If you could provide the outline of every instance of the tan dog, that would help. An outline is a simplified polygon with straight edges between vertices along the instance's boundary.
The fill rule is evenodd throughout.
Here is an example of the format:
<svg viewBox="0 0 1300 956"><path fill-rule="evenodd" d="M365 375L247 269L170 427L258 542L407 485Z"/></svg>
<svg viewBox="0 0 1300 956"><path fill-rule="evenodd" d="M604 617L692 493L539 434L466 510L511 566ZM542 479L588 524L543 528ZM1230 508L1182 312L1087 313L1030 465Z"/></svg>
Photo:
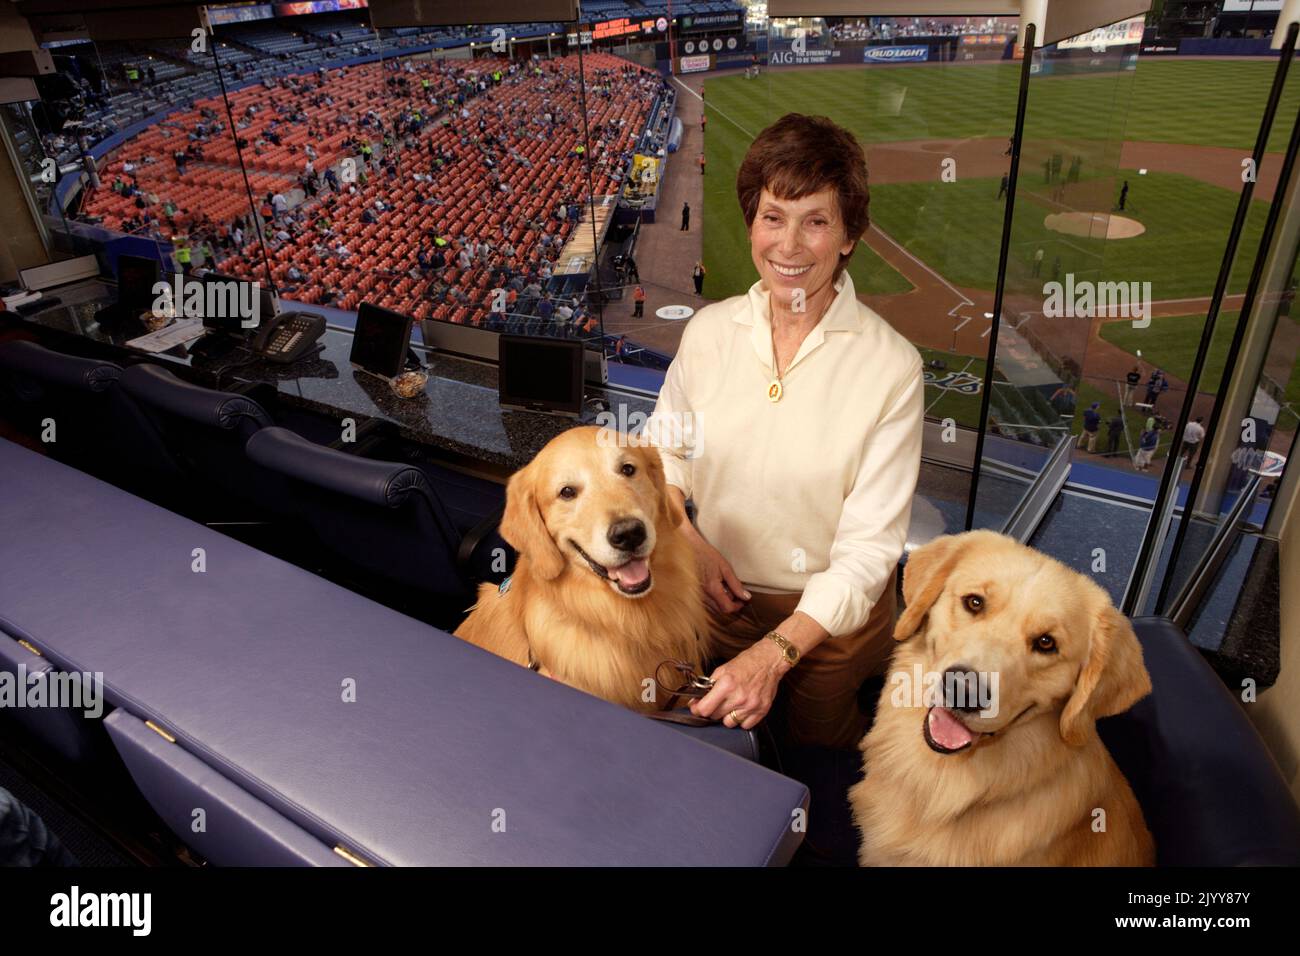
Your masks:
<svg viewBox="0 0 1300 956"><path fill-rule="evenodd" d="M667 493L662 464L657 451L637 438L590 426L574 428L554 438L531 463L510 478L500 533L520 554L506 591L484 583L469 617L455 634L502 657L612 702L642 711L661 710L671 702L650 683L660 662L672 658L687 661L699 671L706 659L708 627L694 552L677 528L684 515Z"/></svg>
<svg viewBox="0 0 1300 956"><path fill-rule="evenodd" d="M1097 734L1095 719L1124 712L1152 689L1135 633L1100 586L1052 559L995 532L977 531L938 539L910 555L904 577L905 610L894 629L898 646L872 727L862 742L866 778L848 791L856 823L862 834L861 865L1153 865L1154 847L1135 796ZM933 693L919 699L918 677ZM955 676L942 687L934 677L950 672Z"/></svg>

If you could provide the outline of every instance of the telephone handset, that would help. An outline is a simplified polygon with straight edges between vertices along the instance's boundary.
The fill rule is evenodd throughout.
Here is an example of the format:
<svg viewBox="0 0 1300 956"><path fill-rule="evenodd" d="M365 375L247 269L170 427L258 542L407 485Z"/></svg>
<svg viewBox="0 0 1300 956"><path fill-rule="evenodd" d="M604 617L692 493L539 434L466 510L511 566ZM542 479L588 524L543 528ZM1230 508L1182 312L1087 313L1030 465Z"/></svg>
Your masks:
<svg viewBox="0 0 1300 956"><path fill-rule="evenodd" d="M274 317L257 334L252 343L251 349L262 358L272 362L288 364L299 360L325 331L326 321L323 315L305 312L284 312Z"/></svg>

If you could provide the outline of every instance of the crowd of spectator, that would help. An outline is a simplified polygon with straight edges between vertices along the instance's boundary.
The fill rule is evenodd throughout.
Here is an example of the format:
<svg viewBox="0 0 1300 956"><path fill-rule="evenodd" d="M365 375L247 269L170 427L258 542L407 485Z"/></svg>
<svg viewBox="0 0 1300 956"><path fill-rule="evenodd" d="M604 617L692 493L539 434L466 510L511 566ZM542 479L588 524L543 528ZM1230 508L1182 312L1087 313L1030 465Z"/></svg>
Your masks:
<svg viewBox="0 0 1300 956"><path fill-rule="evenodd" d="M846 19L830 26L830 32L835 39L844 41L863 40L885 40L910 37L981 35L1000 33L1015 34L1019 28L1015 19L1003 20L993 17L880 17L868 18Z"/></svg>
<svg viewBox="0 0 1300 956"><path fill-rule="evenodd" d="M407 304L428 304L419 314L463 314L466 322L494 325L520 313L537 317L562 333L592 333L597 323L581 296L554 296L546 290L569 235L585 213L586 188L544 189L548 181L586 186L586 168L613 193L620 185L654 98L664 90L658 75L614 58L587 57L587 124L582 122L576 57L523 61L398 61L275 79L263 85L275 96L237 106L233 132L212 103L167 120L164 127L175 148L169 157L132 153L129 143L107 191L131 199L137 211L121 228L173 241L179 265L216 267L220 272L261 278L265 273L264 251L271 259L279 291L296 299L346 307L350 285L323 276L353 273L362 257L357 227L384 224L412 239L403 258L368 263L367 273L411 289ZM287 148L301 163L297 176L255 198L254 208L216 222L203 210L180 210L164 187L140 174L168 162L182 184L193 170L209 167L204 152L233 138L243 159L253 162ZM472 184L480 207L500 220L494 228L461 233L441 222L440 214L467 182ZM364 99L338 92L343 75L382 70L382 95ZM327 165L313 144L342 135L344 160ZM538 201L542 207L525 216L519 210ZM308 134L298 151L294 130Z"/></svg>

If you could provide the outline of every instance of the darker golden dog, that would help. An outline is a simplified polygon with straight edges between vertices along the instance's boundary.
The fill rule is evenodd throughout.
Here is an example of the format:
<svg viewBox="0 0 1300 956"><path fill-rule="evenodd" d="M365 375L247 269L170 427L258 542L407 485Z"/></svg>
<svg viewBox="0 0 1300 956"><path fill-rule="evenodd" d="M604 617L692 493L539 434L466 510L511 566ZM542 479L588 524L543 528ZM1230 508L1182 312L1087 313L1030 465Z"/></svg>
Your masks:
<svg viewBox="0 0 1300 956"><path fill-rule="evenodd" d="M1155 849L1134 794L1098 736L1095 720L1125 711L1152 689L1135 634L1100 586L1050 558L994 532L978 531L939 539L911 554L904 575L905 610L894 629L898 644L873 725L862 743L866 778L850 790L850 800L862 840L859 858L862 865L1152 865Z"/></svg>
<svg viewBox="0 0 1300 956"><path fill-rule="evenodd" d="M685 660L699 670L707 656L707 619L693 550L677 528L685 516L668 495L658 450L634 437L590 426L574 428L554 438L529 465L512 476L507 488L507 505L499 532L520 554L507 588L484 584L469 617L455 633L467 641L589 693L640 711L659 710L670 704L652 683L657 665L668 658Z"/></svg>

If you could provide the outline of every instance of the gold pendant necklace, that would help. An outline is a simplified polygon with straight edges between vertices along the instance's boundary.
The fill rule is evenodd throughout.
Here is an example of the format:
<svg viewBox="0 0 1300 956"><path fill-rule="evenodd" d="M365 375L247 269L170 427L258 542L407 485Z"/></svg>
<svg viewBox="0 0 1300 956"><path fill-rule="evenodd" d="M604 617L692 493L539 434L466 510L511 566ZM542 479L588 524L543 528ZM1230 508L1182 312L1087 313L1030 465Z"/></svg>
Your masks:
<svg viewBox="0 0 1300 956"><path fill-rule="evenodd" d="M783 395L783 385L779 367L779 361L775 341L774 326L771 331L772 337L771 343L772 347L772 360L774 376L771 380L767 389L767 397L770 402L775 403L779 402Z"/></svg>

